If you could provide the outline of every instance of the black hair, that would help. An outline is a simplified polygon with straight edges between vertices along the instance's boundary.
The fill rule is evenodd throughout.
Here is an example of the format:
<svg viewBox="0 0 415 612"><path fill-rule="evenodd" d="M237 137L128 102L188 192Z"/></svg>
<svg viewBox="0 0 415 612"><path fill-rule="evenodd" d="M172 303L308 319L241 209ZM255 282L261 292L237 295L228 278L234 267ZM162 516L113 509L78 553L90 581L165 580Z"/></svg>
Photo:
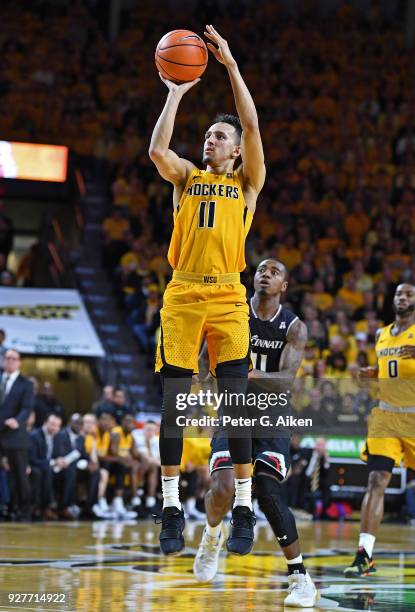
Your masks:
<svg viewBox="0 0 415 612"><path fill-rule="evenodd" d="M284 263L277 259L273 257L267 257L258 264L257 269L259 268L260 264L264 262L265 261L273 261L283 268L284 276L284 281L288 283L289 277L289 273L287 268Z"/></svg>
<svg viewBox="0 0 415 612"><path fill-rule="evenodd" d="M98 420L104 415L108 415L112 417L113 418L115 418L113 412L110 410L102 410L97 418Z"/></svg>
<svg viewBox="0 0 415 612"><path fill-rule="evenodd" d="M226 113L218 113L214 119L213 123L226 123L234 127L237 135L237 144L239 144L241 139L242 132L242 128L241 123L238 117L234 115Z"/></svg>

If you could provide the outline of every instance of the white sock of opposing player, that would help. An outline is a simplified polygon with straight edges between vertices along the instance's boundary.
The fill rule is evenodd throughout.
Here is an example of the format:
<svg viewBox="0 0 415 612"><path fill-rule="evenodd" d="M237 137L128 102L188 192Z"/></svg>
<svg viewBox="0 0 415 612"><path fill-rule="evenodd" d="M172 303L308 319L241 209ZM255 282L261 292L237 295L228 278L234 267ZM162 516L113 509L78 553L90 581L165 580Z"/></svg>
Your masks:
<svg viewBox="0 0 415 612"><path fill-rule="evenodd" d="M374 545L376 540L375 536L372 535L367 533L360 533L358 546L364 548L369 558L372 558Z"/></svg>
<svg viewBox="0 0 415 612"><path fill-rule="evenodd" d="M235 498L233 508L237 506L244 506L248 507L252 510L252 490L251 492L252 484L252 478L235 478Z"/></svg>
<svg viewBox="0 0 415 612"><path fill-rule="evenodd" d="M288 573L289 575L294 574L300 574L298 573L306 574L306 570L303 563L303 558L301 552L298 556L290 560L286 559L286 561L288 569Z"/></svg>
<svg viewBox="0 0 415 612"><path fill-rule="evenodd" d="M170 507L176 507L181 511L181 504L179 498L179 476L172 477L168 476L162 476L161 480L162 482L163 508Z"/></svg>
<svg viewBox="0 0 415 612"><path fill-rule="evenodd" d="M220 534L222 529L223 521L221 521L218 525L214 527L210 526L208 522L206 522L206 527L205 525L206 533L210 536L216 538L218 538Z"/></svg>
<svg viewBox="0 0 415 612"><path fill-rule="evenodd" d="M301 552L300 555L294 558L289 560L287 558L286 561L287 565L295 565L303 563L303 558Z"/></svg>

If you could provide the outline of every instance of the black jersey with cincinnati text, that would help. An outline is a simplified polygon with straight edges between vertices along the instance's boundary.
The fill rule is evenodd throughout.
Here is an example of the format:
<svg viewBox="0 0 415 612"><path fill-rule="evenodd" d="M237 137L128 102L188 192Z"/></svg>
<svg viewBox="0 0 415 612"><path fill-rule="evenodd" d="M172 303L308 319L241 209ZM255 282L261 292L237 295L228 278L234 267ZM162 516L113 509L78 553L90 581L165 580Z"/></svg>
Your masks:
<svg viewBox="0 0 415 612"><path fill-rule="evenodd" d="M265 372L272 372L279 371L280 360L282 352L287 342L288 330L299 317L286 308L280 305L276 313L268 320L261 320L256 313L251 298L250 303L250 321L251 343L251 355L254 368Z"/></svg>

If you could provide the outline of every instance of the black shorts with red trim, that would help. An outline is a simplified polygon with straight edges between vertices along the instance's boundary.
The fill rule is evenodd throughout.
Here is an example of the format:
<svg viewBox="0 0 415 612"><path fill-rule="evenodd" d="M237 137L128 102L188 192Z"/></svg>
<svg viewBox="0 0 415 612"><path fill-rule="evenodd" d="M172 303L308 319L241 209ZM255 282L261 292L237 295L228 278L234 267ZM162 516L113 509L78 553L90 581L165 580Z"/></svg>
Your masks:
<svg viewBox="0 0 415 612"><path fill-rule="evenodd" d="M276 472L278 477L282 482L286 477L291 463L290 452L290 437L280 437L278 438L252 438L252 460L254 464L255 471L257 471L261 463L264 463ZM233 465L229 450L228 439L225 431L219 429L214 435L211 442L211 452L209 464L211 474L216 471L222 469L232 469Z"/></svg>

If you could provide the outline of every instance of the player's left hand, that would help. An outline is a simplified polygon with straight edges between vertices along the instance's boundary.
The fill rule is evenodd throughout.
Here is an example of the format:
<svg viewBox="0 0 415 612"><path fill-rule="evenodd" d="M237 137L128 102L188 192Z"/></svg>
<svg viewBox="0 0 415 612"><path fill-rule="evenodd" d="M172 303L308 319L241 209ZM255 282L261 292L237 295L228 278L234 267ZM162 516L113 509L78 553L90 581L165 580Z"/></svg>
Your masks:
<svg viewBox="0 0 415 612"><path fill-rule="evenodd" d="M206 29L204 34L211 42L207 42L207 46L212 53L219 62L224 64L225 66L229 66L235 63L235 61L230 51L227 41L219 35L219 34L212 25L206 25ZM211 43L213 42L218 46L216 47Z"/></svg>
<svg viewBox="0 0 415 612"><path fill-rule="evenodd" d="M405 345L401 347L400 354L399 356L403 358L404 359L411 359L411 358L415 359L415 345Z"/></svg>

